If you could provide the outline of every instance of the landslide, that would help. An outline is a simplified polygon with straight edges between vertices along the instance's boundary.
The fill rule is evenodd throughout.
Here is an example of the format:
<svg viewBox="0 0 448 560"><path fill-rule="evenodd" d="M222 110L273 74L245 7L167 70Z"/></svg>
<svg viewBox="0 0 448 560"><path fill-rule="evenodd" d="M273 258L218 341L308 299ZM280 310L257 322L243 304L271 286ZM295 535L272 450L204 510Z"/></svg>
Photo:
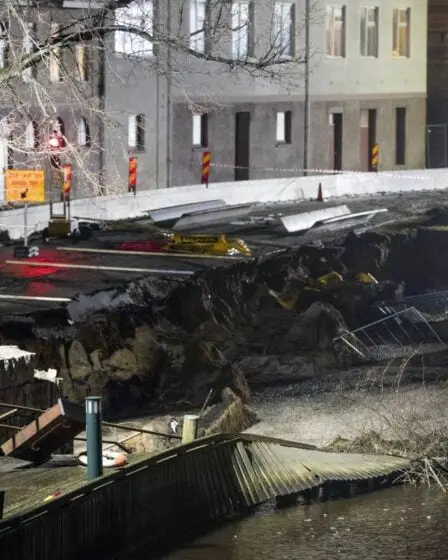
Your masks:
<svg viewBox="0 0 448 560"><path fill-rule="evenodd" d="M345 329L352 329L375 318L372 302L393 298L399 284L404 281L407 295L447 287L448 260L443 257L448 248L448 231L435 228L418 228L399 232L368 233L358 236L350 234L342 241L318 247L309 245L276 252L252 262L237 262L229 268L216 268L200 274L180 285L176 282L159 282L149 277L115 290L113 299L123 301L122 305L112 308L100 302L110 301L103 292L84 297L83 304L89 312L77 313L74 322L64 310L51 313L35 313L25 317L3 316L0 326L1 344L16 344L36 353L37 367L41 369L56 367L64 379L63 389L68 398L81 402L89 394L103 395L105 408L119 415L136 410L162 410L201 406L211 388L213 392L211 404L218 402L224 389L229 388L246 403L250 399L250 383L275 383L287 378L300 379L321 374L346 364L349 356L333 348L333 338ZM303 290L310 278L316 278L331 271L340 272L347 280L335 289L324 293ZM369 272L381 282L377 287L348 280L352 271ZM293 309L287 310L271 295L270 290L282 294L294 293L299 295Z"/></svg>

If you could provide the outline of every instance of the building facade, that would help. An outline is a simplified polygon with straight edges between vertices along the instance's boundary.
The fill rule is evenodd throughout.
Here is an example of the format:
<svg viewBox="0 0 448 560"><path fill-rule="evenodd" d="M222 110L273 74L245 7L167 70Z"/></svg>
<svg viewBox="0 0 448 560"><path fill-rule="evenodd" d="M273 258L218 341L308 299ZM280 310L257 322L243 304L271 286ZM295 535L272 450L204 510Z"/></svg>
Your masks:
<svg viewBox="0 0 448 560"><path fill-rule="evenodd" d="M427 167L448 167L448 4L442 0L428 0L428 87L428 111L427 118L428 122L427 137Z"/></svg>
<svg viewBox="0 0 448 560"><path fill-rule="evenodd" d="M375 145L379 148L378 170L393 170L425 167L427 60L427 0L312 0L310 13L305 13L305 2L297 0L233 0L137 0L115 11L105 10L103 1L62 0L21 8L19 20L4 17L0 32L0 93L2 102L0 128L0 165L49 168L48 137L56 126L68 143L60 158L73 166L73 196L127 191L130 156L137 159L137 188L143 190L199 183L202 152L212 152L211 182L297 176L305 172L373 170L372 152ZM12 80L13 88L2 86L2 71L64 33L85 32L97 12L101 13L101 32L64 47L51 49ZM437 102L429 106L434 119L446 118L434 112Z"/></svg>
<svg viewBox="0 0 448 560"><path fill-rule="evenodd" d="M212 182L300 175L305 166L313 170L370 170L373 145L379 146L379 170L394 170L425 167L425 140L427 64L427 0L311 1L312 11L308 20L304 11L304 2L260 0L256 2L236 1L227 21L227 30L220 35L220 54L238 60L241 48L246 56L263 57L276 25L275 18L281 18L279 42L285 46L284 55L298 58L303 64L285 64L270 75L247 68L235 68L175 50L168 52L165 44L158 45L145 60L147 71L139 70L128 56L110 48L106 65L106 113L115 116L119 125L113 134L106 134L106 155L109 183L114 175L126 179L128 150L138 157L140 188L155 188L199 183L201 154L205 149L212 152ZM191 48L204 50L206 41L194 35L205 0L165 0L164 9L146 1L161 29L176 29L182 37L190 37ZM310 35L309 90L310 110L308 164L304 165L305 95L303 58L307 21ZM142 118L144 142L135 149L125 143L136 136L132 131L138 118Z"/></svg>
<svg viewBox="0 0 448 560"><path fill-rule="evenodd" d="M64 48L46 49L52 40L57 42L64 32L82 29L82 21L85 16L85 8L81 3L71 0L61 2L32 4L5 2L0 10L0 164L3 170L7 168L30 169L43 168L46 172L46 193L49 198L53 186L52 179L56 160L59 166L67 164L72 166L72 192L79 196L101 191L102 169L103 118L102 113L103 68L102 55L95 40L84 43L80 41ZM4 174L0 173L0 199L5 200ZM51 135L60 137L60 151L51 146ZM35 57L35 63L23 67L23 61L27 57ZM54 199L60 199L57 192Z"/></svg>

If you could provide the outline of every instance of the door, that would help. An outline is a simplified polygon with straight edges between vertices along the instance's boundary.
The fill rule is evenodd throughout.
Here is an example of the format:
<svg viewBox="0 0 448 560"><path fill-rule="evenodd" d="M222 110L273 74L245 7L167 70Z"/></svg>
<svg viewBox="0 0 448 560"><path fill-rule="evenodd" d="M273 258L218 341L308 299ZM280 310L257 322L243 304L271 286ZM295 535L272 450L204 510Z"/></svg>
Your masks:
<svg viewBox="0 0 448 560"><path fill-rule="evenodd" d="M237 112L235 118L235 181L248 180L249 178L250 148L250 112Z"/></svg>
<svg viewBox="0 0 448 560"><path fill-rule="evenodd" d="M368 138L369 160L369 171L376 171L377 169L375 165L373 165L372 156L373 149L378 140L376 140L377 134L377 113L376 109L370 109L368 112Z"/></svg>
<svg viewBox="0 0 448 560"><path fill-rule="evenodd" d="M343 131L343 117L342 113L333 113L333 136L334 156L333 169L336 171L341 171L342 169Z"/></svg>

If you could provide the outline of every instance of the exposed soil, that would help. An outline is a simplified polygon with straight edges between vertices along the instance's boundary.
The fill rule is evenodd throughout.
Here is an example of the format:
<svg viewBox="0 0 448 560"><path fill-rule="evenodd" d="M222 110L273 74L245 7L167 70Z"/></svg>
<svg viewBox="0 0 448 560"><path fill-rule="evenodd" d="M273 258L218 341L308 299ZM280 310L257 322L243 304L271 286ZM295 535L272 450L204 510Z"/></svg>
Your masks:
<svg viewBox="0 0 448 560"><path fill-rule="evenodd" d="M129 414L138 410L159 411L200 407L213 388L212 404L219 403L223 389L229 388L246 403L250 398L249 384L274 383L287 379L298 380L325 374L352 363L352 356L341 348L334 349L333 338L345 330L352 329L378 318L372 303L393 298L405 286L405 294L446 289L448 274L448 260L444 258L448 248L448 230L433 226L442 223L446 214L427 216L431 226L398 231L382 231L347 237L319 247L308 245L275 252L254 262L239 262L225 269L219 268L208 270L181 285L173 282L156 283L148 278L116 290L114 297L126 296L122 307L92 311L73 323L65 310L51 314L38 312L26 317L1 317L0 334L2 344L17 344L37 354L36 361L38 369L57 368L64 379L64 391L71 400L82 401L87 394L103 395L105 408L116 415ZM339 272L346 281L322 291L303 290L313 280L331 271ZM269 290L288 296L296 294L297 300L290 310L283 308ZM380 282L377 286L355 280L354 272L372 273ZM91 301L102 301L103 293L91 295Z"/></svg>

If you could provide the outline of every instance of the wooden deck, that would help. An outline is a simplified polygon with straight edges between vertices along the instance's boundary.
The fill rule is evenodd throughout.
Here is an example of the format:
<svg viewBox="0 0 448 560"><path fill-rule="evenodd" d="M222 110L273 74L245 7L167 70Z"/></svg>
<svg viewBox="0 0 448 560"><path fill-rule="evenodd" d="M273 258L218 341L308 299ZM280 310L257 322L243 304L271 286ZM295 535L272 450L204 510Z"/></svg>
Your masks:
<svg viewBox="0 0 448 560"><path fill-rule="evenodd" d="M394 482L409 466L409 460L390 456L373 456L324 452L310 446L254 435L222 435L205 438L158 453L148 458L134 457L135 462L120 470L116 470L90 483L85 483L85 471L80 467L67 467L48 469L29 469L0 476L0 486L7 486L7 516L0 524L0 548L3 560L47 560L104 559L129 554L138 546L143 545L149 556L153 547L217 520L250 511L254 507L271 499L284 499L312 491L316 497L322 490L324 496L331 497L337 487L359 485L370 480L383 486ZM62 495L50 501L43 500L55 491L63 491Z"/></svg>

